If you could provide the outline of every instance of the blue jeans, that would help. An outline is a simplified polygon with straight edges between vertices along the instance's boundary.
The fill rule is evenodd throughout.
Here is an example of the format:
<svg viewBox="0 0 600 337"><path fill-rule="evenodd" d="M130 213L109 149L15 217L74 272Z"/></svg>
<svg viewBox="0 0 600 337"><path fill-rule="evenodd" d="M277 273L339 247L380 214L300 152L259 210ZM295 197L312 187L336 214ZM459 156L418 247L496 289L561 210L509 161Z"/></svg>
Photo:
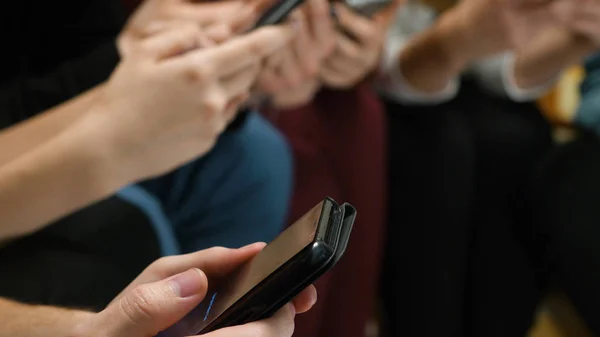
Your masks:
<svg viewBox="0 0 600 337"><path fill-rule="evenodd" d="M258 241L269 242L282 230L287 213L292 187L292 164L291 153L282 135L257 113L251 113L240 128L223 134L212 151L205 156L164 176L127 187L119 192L118 196L140 207L147 214L154 226L160 240L162 253L168 255L191 252L215 246L235 248Z"/></svg>

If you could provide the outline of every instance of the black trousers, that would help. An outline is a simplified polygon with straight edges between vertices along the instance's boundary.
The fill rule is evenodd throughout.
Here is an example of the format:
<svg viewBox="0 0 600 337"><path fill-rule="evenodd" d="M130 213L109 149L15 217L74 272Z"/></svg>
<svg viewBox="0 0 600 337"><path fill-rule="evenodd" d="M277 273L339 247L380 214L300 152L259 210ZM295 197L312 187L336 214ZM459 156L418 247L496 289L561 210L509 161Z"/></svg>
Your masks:
<svg viewBox="0 0 600 337"><path fill-rule="evenodd" d="M600 140L594 135L589 134L571 143L560 147L546 159L535 177L534 202L534 216L535 222L534 234L538 239L538 248L543 262L542 269L552 286L556 286L568 296L595 336L600 336L600 162Z"/></svg>
<svg viewBox="0 0 600 337"><path fill-rule="evenodd" d="M550 128L533 105L514 103L492 97L467 83L461 90L461 95L450 103L434 107L409 107L387 102L390 133L390 224L382 283L382 295L388 318L388 335L409 337L460 336L486 337L524 336L531 323L540 292L535 276L530 253L531 225L523 220L527 207L527 186L535 165L551 147Z"/></svg>
<svg viewBox="0 0 600 337"><path fill-rule="evenodd" d="M145 215L136 208L117 198L113 197L93 205L65 218L30 236L14 241L0 250L0 296L27 303L43 304L99 310L103 309L111 300L149 264L160 256L159 246L153 230Z"/></svg>

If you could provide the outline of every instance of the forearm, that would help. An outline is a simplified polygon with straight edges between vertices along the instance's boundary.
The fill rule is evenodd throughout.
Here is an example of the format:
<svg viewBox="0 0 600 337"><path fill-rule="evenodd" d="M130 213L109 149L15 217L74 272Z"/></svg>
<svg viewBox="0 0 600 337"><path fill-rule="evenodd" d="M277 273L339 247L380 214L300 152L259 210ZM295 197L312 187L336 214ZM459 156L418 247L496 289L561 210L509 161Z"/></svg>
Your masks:
<svg viewBox="0 0 600 337"><path fill-rule="evenodd" d="M4 239L27 234L40 229L45 225L88 204L108 196L128 181L117 175L120 163L112 160L109 148L110 141L104 134L106 130L100 125L94 125L93 121L82 120L57 136L5 165L0 168L0 238Z"/></svg>
<svg viewBox="0 0 600 337"><path fill-rule="evenodd" d="M76 324L87 318L91 313L83 311L65 309L54 307L21 304L4 299L0 299L0 337L49 337L51 336L64 337L68 336L70 332Z"/></svg>
<svg viewBox="0 0 600 337"><path fill-rule="evenodd" d="M407 42L398 58L397 66L404 79L416 90L426 93L434 93L442 90L463 71L468 62L467 57L460 54L463 43L460 28L450 20L442 18L431 27Z"/></svg>
<svg viewBox="0 0 600 337"><path fill-rule="evenodd" d="M553 29L546 32L532 43L529 48L523 50L518 52L515 59L512 77L516 86L521 89L526 89L543 85L557 77L565 68L583 61L584 58L594 50L592 44L584 38L576 36L565 30L561 29Z"/></svg>
<svg viewBox="0 0 600 337"><path fill-rule="evenodd" d="M21 123L13 127L0 132L0 167L45 143L59 134L72 124L87 111L91 108L101 88L97 87L79 96L29 120Z"/></svg>

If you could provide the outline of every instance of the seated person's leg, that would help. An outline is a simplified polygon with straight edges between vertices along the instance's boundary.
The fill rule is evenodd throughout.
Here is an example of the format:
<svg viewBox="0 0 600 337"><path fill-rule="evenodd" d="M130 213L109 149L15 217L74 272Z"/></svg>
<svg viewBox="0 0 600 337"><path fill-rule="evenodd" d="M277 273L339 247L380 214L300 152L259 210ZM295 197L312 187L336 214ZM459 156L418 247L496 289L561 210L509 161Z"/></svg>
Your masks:
<svg viewBox="0 0 600 337"><path fill-rule="evenodd" d="M251 113L239 128L224 133L213 150L208 155L185 166L166 176L143 183L140 185L158 197L180 240L181 249L186 252L208 248L214 246L238 247L258 241L270 241L283 229L292 187L292 165L291 154L282 135L257 113Z"/></svg>
<svg viewBox="0 0 600 337"><path fill-rule="evenodd" d="M550 127L533 104L522 104L492 97L482 92L475 92L465 99L464 108L475 107L469 113L475 138L476 150L476 194L473 218L474 234L470 257L470 283L468 287L470 311L468 328L472 336L493 336L524 335L531 325L541 295L537 287L534 271L531 266L532 260L531 223L524 210L526 196L525 187L536 165L551 147Z"/></svg>
<svg viewBox="0 0 600 337"><path fill-rule="evenodd" d="M142 211L114 197L88 207L57 222L41 231L19 240L15 241L0 249L0 296L14 299L23 302L96 309L101 310L125 286L150 263L160 256L156 237L148 220Z"/></svg>
<svg viewBox="0 0 600 337"><path fill-rule="evenodd" d="M544 272L553 272L560 291L564 291L595 336L600 334L600 322L598 318L598 309L600 305L600 247L598 243L600 236L600 208L597 203L600 198L600 141L592 135L558 149L544 165L537 180L535 197L536 233L545 262Z"/></svg>
<svg viewBox="0 0 600 337"><path fill-rule="evenodd" d="M467 276L469 239L471 231L470 216L472 209L474 183L474 148L472 132L465 117L453 102L435 106L407 106L387 102L390 145L390 225L388 229L385 262L382 282L382 298L388 317L387 328L390 336L412 335L425 337L434 336L463 336L462 329L465 285Z"/></svg>

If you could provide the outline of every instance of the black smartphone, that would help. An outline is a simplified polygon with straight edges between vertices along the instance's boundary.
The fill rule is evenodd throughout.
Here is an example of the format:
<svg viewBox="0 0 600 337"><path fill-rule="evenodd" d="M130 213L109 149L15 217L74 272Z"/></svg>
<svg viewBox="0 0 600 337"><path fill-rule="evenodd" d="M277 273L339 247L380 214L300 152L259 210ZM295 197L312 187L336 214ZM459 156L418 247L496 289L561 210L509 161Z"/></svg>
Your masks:
<svg viewBox="0 0 600 337"><path fill-rule="evenodd" d="M367 17L371 17L381 10L392 4L392 0L345 0L344 2L348 7L352 9L356 12L362 15Z"/></svg>
<svg viewBox="0 0 600 337"><path fill-rule="evenodd" d="M209 289L203 302L193 310L183 319L158 335L158 337L181 337L206 333L229 326L240 325L269 317L289 302L297 295L335 265L343 255L349 240L357 211L349 204L338 205L333 199L327 198L316 206L283 232L247 263L225 280L217 282L218 286L212 288L209 281Z"/></svg>
<svg viewBox="0 0 600 337"><path fill-rule="evenodd" d="M264 26L271 25L279 24L283 22L291 12L306 0L280 0L278 2L266 11L257 21L251 30L259 28Z"/></svg>

